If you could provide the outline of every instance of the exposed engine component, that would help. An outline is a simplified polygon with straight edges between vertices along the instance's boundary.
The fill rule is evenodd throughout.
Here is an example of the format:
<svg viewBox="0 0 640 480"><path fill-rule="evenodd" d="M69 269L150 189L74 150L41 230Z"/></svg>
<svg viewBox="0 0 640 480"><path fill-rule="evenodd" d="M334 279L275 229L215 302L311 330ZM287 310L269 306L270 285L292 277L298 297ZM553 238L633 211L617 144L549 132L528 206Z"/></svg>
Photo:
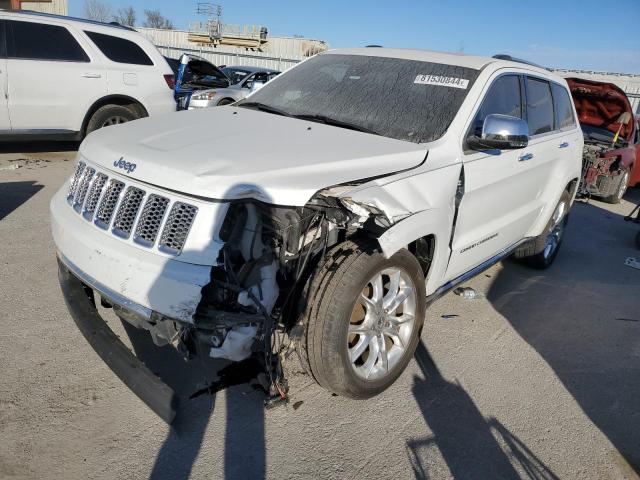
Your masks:
<svg viewBox="0 0 640 480"><path fill-rule="evenodd" d="M616 189L616 183L611 181L612 176L618 176L621 172L620 166L621 158L619 155L608 155L606 154L614 149L600 143L585 143L583 150L583 166L582 175L579 192L583 195L594 195L607 196L613 194Z"/></svg>
<svg viewBox="0 0 640 480"><path fill-rule="evenodd" d="M256 353L262 358L271 383L268 390L275 396L285 394L286 388L280 364L283 345L276 331L289 331L297 321L299 296L311 271L329 248L353 235L366 235L389 222L376 208L347 200L342 201L321 191L304 207L278 207L252 200L234 202L230 205L218 235L223 245L217 263L211 270L210 282L202 288L202 299L195 310L193 326L185 326L180 334L181 350L189 356L196 355L197 343L208 345L210 357L241 361Z"/></svg>

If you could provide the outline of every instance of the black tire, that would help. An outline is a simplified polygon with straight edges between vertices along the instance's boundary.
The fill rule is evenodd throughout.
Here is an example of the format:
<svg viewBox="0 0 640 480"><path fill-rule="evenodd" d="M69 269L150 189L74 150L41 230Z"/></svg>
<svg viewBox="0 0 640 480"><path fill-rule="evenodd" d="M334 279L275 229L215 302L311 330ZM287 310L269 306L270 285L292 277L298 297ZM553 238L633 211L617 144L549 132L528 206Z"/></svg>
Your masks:
<svg viewBox="0 0 640 480"><path fill-rule="evenodd" d="M218 106L223 106L232 104L236 102L236 100L229 98L223 98L223 99L219 101Z"/></svg>
<svg viewBox="0 0 640 480"><path fill-rule="evenodd" d="M626 192L628 184L630 174L628 170L624 170L621 174L611 179L615 184L615 192L608 196L601 198L604 202L612 204L616 204L620 203Z"/></svg>
<svg viewBox="0 0 640 480"><path fill-rule="evenodd" d="M368 241L356 242L348 241L329 251L325 263L318 266L309 286L303 320L305 334L301 342L303 361L319 385L333 393L356 399L370 398L382 392L394 382L406 367L414 353L424 321L426 305L425 280L419 263L409 251L403 249L387 260L377 249L375 243ZM389 362L388 368L381 378L372 380L364 379L356 373L356 368L349 357L349 337L355 335L347 333L361 294L371 278L386 268L397 269L410 278L415 294L413 322L410 335L405 335L406 342L401 342L405 349L403 354L395 357L393 368ZM396 347L395 341L384 350ZM388 280L385 292L390 292Z"/></svg>
<svg viewBox="0 0 640 480"><path fill-rule="evenodd" d="M514 257L532 268L541 269L546 269L553 263L558 253L564 237L564 233L569 217L569 212L571 200L571 196L569 192L565 190L542 234L532 239L521 246L514 252ZM551 247L548 241L552 239L552 235L556 238ZM564 206L560 213L560 217L555 217L562 205Z"/></svg>
<svg viewBox="0 0 640 480"><path fill-rule="evenodd" d="M109 125L114 124L125 123L140 118L140 114L131 108L119 105L106 105L101 107L92 115L87 124L86 131L86 135L94 131Z"/></svg>

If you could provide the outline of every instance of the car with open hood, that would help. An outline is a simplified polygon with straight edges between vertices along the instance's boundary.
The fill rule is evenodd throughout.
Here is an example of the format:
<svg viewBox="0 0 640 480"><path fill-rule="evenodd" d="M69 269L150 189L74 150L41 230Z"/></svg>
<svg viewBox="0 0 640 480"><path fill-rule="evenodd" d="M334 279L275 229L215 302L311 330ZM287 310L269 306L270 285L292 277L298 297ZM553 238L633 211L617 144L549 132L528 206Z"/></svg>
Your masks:
<svg viewBox="0 0 640 480"><path fill-rule="evenodd" d="M187 109L193 95L197 95L201 91L207 91L217 88L225 89L231 85L231 81L222 70L212 63L201 57L189 54L182 54L179 59L164 57L174 73L174 84L175 98L178 106L178 110L183 110Z"/></svg>
<svg viewBox="0 0 640 480"><path fill-rule="evenodd" d="M265 84L279 75L281 71L260 67L232 66L222 67L222 70L231 81L231 85L227 88L213 88L195 93L191 98L188 107L190 109L194 109L228 105L245 98L253 92L262 88Z"/></svg>
<svg viewBox="0 0 640 480"><path fill-rule="evenodd" d="M597 196L610 203L619 203L629 186L635 183L631 178L638 176L634 172L637 162L636 144L638 139L637 125L629 99L622 89L613 84L577 78L568 78L567 81L578 113L578 117L584 136L583 167L580 186L581 195Z"/></svg>
<svg viewBox="0 0 640 480"><path fill-rule="evenodd" d="M111 128L90 135L79 148L76 171L51 201L52 229L58 254L60 283L71 315L91 345L120 377L163 418L170 421L175 413L175 395L122 344L101 318L95 305L110 307L122 320L147 331L158 345L173 345L189 359L201 354L236 361L255 355L266 371L264 388L275 398L287 397L282 364L286 358L297 358L313 378L328 391L353 398L369 398L389 387L412 359L431 301L510 254L534 268L548 268L557 256L580 177L583 140L566 81L547 70L521 61L416 50L366 48L328 51L301 62L237 104L211 109L199 109Z"/></svg>

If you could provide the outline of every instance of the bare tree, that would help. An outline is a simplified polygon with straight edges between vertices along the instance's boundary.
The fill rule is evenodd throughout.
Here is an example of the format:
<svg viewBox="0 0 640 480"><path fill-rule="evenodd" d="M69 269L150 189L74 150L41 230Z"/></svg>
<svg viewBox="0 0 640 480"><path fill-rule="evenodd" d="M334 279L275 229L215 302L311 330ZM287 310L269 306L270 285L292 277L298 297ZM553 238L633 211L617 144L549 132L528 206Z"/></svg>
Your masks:
<svg viewBox="0 0 640 480"><path fill-rule="evenodd" d="M85 0L84 9L84 16L88 19L103 22L107 22L111 21L112 17L112 11L110 6L104 3L100 0Z"/></svg>
<svg viewBox="0 0 640 480"><path fill-rule="evenodd" d="M171 21L162 15L159 10L146 10L144 11L146 18L144 25L145 27L163 29L173 29L174 27Z"/></svg>
<svg viewBox="0 0 640 480"><path fill-rule="evenodd" d="M131 27L135 27L136 18L136 14L135 9L131 6L119 9L115 15L113 16L113 20L122 25Z"/></svg>

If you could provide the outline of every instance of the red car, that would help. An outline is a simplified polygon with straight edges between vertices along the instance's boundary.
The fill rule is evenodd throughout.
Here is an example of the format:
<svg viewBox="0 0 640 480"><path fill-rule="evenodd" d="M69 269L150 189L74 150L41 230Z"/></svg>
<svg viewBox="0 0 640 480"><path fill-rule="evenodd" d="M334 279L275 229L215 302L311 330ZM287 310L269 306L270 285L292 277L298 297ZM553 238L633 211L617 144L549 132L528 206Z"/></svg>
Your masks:
<svg viewBox="0 0 640 480"><path fill-rule="evenodd" d="M629 186L635 186L640 184L640 115L635 117L636 125L635 141L636 157L636 161L631 173L631 177L629 182Z"/></svg>
<svg viewBox="0 0 640 480"><path fill-rule="evenodd" d="M579 193L585 196L597 196L610 203L618 203L624 195L628 186L640 181L640 162L636 162L636 158L640 159L637 142L638 133L637 122L634 118L632 107L626 94L614 84L599 82L576 78L568 78L567 81L571 91L584 137L583 170Z"/></svg>

